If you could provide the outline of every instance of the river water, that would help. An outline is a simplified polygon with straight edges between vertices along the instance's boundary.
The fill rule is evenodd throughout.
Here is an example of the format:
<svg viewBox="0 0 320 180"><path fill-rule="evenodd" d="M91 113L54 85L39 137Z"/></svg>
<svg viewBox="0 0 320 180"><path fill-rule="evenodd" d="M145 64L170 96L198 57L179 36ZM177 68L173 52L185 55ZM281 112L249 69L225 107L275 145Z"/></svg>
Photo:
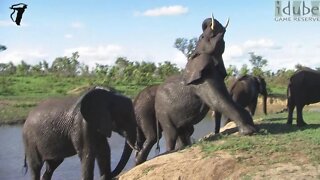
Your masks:
<svg viewBox="0 0 320 180"><path fill-rule="evenodd" d="M0 129L0 180L17 180L30 179L29 172L24 176L24 170L23 166L24 162L24 149L22 139L22 126L1 126ZM53 179L67 179L74 180L80 179L81 174L80 171L80 161L77 155L70 157L65 159L63 163L57 168L53 175ZM122 153L124 142L124 138L115 133L113 133L111 138L109 138L109 142L111 149L112 153L111 157L112 169L115 167ZM196 125L194 133L192 137L196 140L213 131L214 125L213 121L207 118L202 121ZM134 165L134 156L132 152L131 158L126 166L125 170L131 169ZM164 138L160 140L161 153L165 151ZM99 179L99 174L97 164L95 167L95 179ZM151 151L149 155L149 159L155 156L155 146Z"/></svg>

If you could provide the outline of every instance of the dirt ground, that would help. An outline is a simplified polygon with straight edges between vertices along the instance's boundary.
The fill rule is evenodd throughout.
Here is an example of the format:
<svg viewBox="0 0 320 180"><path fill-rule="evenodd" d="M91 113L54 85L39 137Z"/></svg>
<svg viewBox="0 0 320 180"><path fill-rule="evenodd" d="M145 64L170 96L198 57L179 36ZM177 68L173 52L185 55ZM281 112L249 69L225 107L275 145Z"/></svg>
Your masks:
<svg viewBox="0 0 320 180"><path fill-rule="evenodd" d="M232 155L226 152L218 151L212 155L208 156L198 147L193 147L177 152L157 157L146 162L130 170L119 177L120 180L198 180L209 180L232 179L238 180L239 179L287 179L300 180L304 179L313 180L320 179L320 166L310 164L307 159L300 155L292 156L293 160L289 163L276 163L271 165L267 165L263 163L257 163L256 167L251 165L247 166L236 159L247 158L245 154ZM235 127L235 123L230 123L221 131L227 131L234 132ZM259 157L250 157L250 160L254 162L260 162Z"/></svg>
<svg viewBox="0 0 320 180"><path fill-rule="evenodd" d="M201 151L200 147L192 147L181 151L157 157L146 162L122 174L118 179L123 180L201 180L237 179L292 179L296 180L307 179L320 179L320 166L316 165L310 164L307 159L300 155L294 156L292 162L288 163L278 163L266 165L263 163L256 163L259 165L253 166L246 166L242 163L241 163L236 160L247 155L240 155L242 154L232 155L225 152L219 151L214 154L209 156ZM274 113L283 110L286 106L286 101L284 100L273 99L268 101L268 113ZM235 123L230 123L220 131L228 131L233 133L235 128ZM306 107L306 109L313 110L320 110L320 103ZM254 162L259 161L259 158L251 157L249 158Z"/></svg>

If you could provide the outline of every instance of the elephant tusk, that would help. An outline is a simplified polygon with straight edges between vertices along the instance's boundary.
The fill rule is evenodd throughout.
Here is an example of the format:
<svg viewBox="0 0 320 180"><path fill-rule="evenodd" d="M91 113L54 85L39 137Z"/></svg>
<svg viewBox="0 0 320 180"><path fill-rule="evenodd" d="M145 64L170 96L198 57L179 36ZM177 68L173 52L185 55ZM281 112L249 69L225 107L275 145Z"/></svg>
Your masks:
<svg viewBox="0 0 320 180"><path fill-rule="evenodd" d="M133 145L128 141L127 142L127 144L134 150L139 151L141 150L137 147Z"/></svg>
<svg viewBox="0 0 320 180"><path fill-rule="evenodd" d="M212 24L211 25L211 29L214 30L214 17L212 12L211 17Z"/></svg>
<svg viewBox="0 0 320 180"><path fill-rule="evenodd" d="M228 18L225 26L224 25L225 30L228 26L230 19L231 18Z"/></svg>

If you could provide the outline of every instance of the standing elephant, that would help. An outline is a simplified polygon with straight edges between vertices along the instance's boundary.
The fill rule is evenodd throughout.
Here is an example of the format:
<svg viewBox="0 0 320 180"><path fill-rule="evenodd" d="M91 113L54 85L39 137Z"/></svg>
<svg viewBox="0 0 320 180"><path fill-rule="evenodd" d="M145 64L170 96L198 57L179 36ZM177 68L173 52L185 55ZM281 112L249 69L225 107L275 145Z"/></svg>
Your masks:
<svg viewBox="0 0 320 180"><path fill-rule="evenodd" d="M231 96L233 100L241 106L247 109L251 114L253 116L255 113L257 103L259 94L263 95L263 110L264 114L267 114L267 96L268 96L265 79L259 76L245 75L239 78L234 82L229 91ZM223 121L222 124L223 125L227 124L230 120L226 118L222 118Z"/></svg>
<svg viewBox="0 0 320 180"><path fill-rule="evenodd" d="M236 82L231 86L230 90L230 94L235 102L248 109L252 116L255 114L256 107L259 94L263 95L263 110L264 114L267 114L267 97L268 95L266 87L266 84L265 79L259 76L245 75L236 80Z"/></svg>
<svg viewBox="0 0 320 180"><path fill-rule="evenodd" d="M134 111L131 99L105 89L99 88L93 88L79 98L72 97L61 99L53 99L47 100L39 104L29 115L23 127L23 138L28 165L31 169L31 177L36 180L40 179L40 171L45 161L46 163L46 170L41 179L51 179L54 171L63 161L67 157L78 154L81 162L82 175L82 179L93 179L93 173L95 158L97 159L101 179L110 179L120 173L126 164L130 156L136 140L136 123ZM116 132L125 137L126 141L121 159L112 173L111 171L110 148L106 137L111 137L112 131Z"/></svg>
<svg viewBox="0 0 320 180"><path fill-rule="evenodd" d="M225 28L218 21L211 17L210 20L205 20L206 24L205 32L211 32L209 33L203 33L204 38L208 39L207 43L209 43L212 49L209 53L200 53L189 60L185 68L183 75L171 77L158 87L155 99L156 118L160 123L163 130L166 141L167 152L174 149L177 139L180 138L184 146L188 144L188 141L185 135L188 130L203 119L207 113L209 109L221 112L235 121L241 134L249 135L257 131L254 125L252 118L246 110L234 102L229 94L224 82L224 74L220 68L222 60L222 54L224 51L224 42L223 37L225 33ZM210 33L210 38L205 35Z"/></svg>
<svg viewBox="0 0 320 180"><path fill-rule="evenodd" d="M299 70L292 75L289 81L289 83L287 91L287 99L288 117L287 124L292 124L292 121L293 111L296 106L297 116L297 126L304 126L308 124L304 122L303 117L302 111L304 106L309 104L316 103L320 101L320 72L316 71L306 67L300 70Z"/></svg>
<svg viewBox="0 0 320 180"><path fill-rule="evenodd" d="M161 138L162 129L156 119L155 112L155 106L154 108L155 100L155 96L159 85L153 85L147 87L140 92L137 96L134 101L134 106L136 117L138 127L137 132L137 148L141 150L136 154L136 165L140 164L146 161L151 149L157 140ZM191 144L190 137L193 132L193 126L188 132L187 137L189 140L189 144ZM176 148L179 148L180 145L178 141Z"/></svg>

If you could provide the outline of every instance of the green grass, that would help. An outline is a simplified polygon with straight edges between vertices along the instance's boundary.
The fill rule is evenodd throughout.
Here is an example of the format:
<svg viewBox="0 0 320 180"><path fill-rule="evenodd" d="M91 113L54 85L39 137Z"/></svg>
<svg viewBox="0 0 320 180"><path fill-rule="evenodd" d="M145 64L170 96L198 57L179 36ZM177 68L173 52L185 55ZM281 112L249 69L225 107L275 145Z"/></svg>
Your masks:
<svg viewBox="0 0 320 180"><path fill-rule="evenodd" d="M71 77L67 77L45 76L33 76L35 77L27 76L28 77L11 76L9 77L5 76L0 78L1 82L4 82L4 84L0 85L0 98L13 96L14 97L38 97L57 96L66 95L68 91L84 85L90 86L90 78Z"/></svg>
<svg viewBox="0 0 320 180"><path fill-rule="evenodd" d="M288 88L283 86L279 86L273 85L275 86L270 87L271 92L269 93L271 97L279 98L284 99L286 99L287 89Z"/></svg>
<svg viewBox="0 0 320 180"><path fill-rule="evenodd" d="M256 135L250 136L237 136L223 135L219 137L217 141L203 141L198 144L208 156L212 155L214 151L227 151L233 154L244 154L244 156L240 156L238 160L240 162L251 163L251 166L258 162L247 160L253 157L260 157L260 163L265 164L283 163L294 160L298 156L305 157L313 163L320 164L320 112L310 112L306 111L304 114L304 119L309 125L299 129L296 125L286 125L286 113L268 115L258 121L257 124L260 130Z"/></svg>
<svg viewBox="0 0 320 180"><path fill-rule="evenodd" d="M10 124L23 123L27 116L30 110L40 101L47 98L54 97L61 97L65 96L78 94L89 87L95 85L106 86L110 85L106 83L104 79L100 78L88 77L68 77L46 76L0 76L0 124ZM114 88L121 93L133 99L138 93L146 86L124 85L111 85Z"/></svg>

